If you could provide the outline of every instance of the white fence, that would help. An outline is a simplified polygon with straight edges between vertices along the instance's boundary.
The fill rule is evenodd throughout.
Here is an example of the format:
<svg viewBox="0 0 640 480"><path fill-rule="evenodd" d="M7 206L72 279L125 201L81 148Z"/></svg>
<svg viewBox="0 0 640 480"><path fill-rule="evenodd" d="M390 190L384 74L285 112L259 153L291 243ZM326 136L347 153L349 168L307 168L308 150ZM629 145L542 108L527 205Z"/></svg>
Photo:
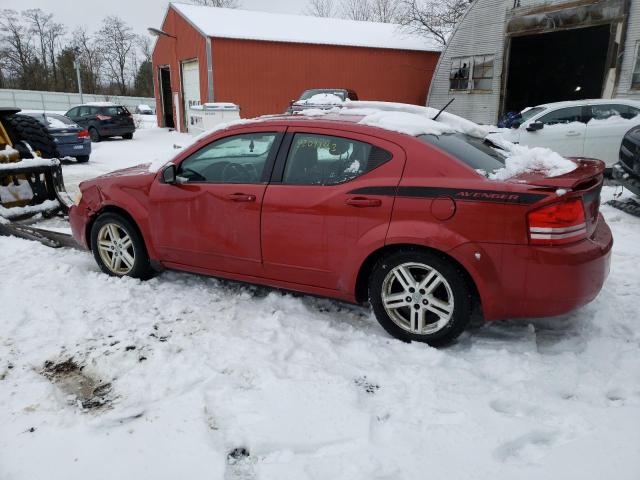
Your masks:
<svg viewBox="0 0 640 480"><path fill-rule="evenodd" d="M9 89L0 89L0 107L11 107L29 110L66 111L72 107L80 104L80 94L74 93L36 91ZM145 104L150 106L155 109L155 98L119 96L111 96L87 94L83 94L83 102L100 102L109 101L120 105L124 105L132 111L140 104Z"/></svg>

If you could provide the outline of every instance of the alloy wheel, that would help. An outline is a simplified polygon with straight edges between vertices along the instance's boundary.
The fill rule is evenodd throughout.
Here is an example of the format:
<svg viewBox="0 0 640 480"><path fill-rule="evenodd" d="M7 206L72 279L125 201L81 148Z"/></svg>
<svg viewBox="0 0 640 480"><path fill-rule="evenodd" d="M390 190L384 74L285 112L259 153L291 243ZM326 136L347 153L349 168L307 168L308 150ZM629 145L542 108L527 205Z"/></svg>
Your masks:
<svg viewBox="0 0 640 480"><path fill-rule="evenodd" d="M126 275L133 269L135 262L135 252L132 239L129 235L120 225L113 223L107 223L100 228L97 239L97 244L100 257L106 267L113 273L117 275Z"/></svg>
<svg viewBox="0 0 640 480"><path fill-rule="evenodd" d="M386 275L382 287L381 297L384 308L391 320L398 326L404 330L417 335L423 335L436 333L448 325L454 312L454 298L450 284L442 274L428 265L420 263L404 263L394 268Z"/></svg>

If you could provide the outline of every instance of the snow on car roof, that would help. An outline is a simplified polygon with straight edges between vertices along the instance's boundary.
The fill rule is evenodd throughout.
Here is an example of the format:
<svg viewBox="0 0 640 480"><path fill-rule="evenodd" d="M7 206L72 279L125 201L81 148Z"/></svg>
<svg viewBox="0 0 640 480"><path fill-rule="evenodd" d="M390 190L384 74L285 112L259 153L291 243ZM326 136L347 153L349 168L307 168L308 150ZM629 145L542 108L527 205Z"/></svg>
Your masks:
<svg viewBox="0 0 640 480"><path fill-rule="evenodd" d="M407 32L400 25L298 15L191 5L180 3L171 3L169 8L173 8L178 12L205 36L238 39L348 46L425 51L441 51L442 49L435 40Z"/></svg>
<svg viewBox="0 0 640 480"><path fill-rule="evenodd" d="M537 105L533 107L528 107L522 111L537 107L548 108L567 107L588 105L611 104L621 104L634 106L640 108L640 101L627 98L615 98L611 99L589 99L569 101L554 102Z"/></svg>

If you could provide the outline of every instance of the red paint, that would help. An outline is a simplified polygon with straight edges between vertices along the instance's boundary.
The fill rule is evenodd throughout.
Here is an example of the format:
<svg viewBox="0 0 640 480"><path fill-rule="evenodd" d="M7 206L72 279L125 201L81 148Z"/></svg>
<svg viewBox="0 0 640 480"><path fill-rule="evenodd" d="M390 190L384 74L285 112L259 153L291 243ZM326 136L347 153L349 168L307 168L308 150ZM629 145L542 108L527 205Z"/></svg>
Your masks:
<svg viewBox="0 0 640 480"><path fill-rule="evenodd" d="M241 106L241 116L247 118L284 112L292 99L297 99L304 90L311 88L353 88L362 100L379 100L424 105L439 53L419 51L245 40L212 37L213 76L214 100L218 102L232 102ZM209 102L205 37L172 8L169 8L162 30L176 37L159 37L152 56L158 125L163 125L158 82L158 66L170 65L172 90L179 93L182 106L182 97L179 68L180 62L197 58L199 62L201 103ZM181 107L181 118L183 122L186 117Z"/></svg>
<svg viewBox="0 0 640 480"><path fill-rule="evenodd" d="M376 169L349 182L332 186L301 186L272 183L250 184L196 184L166 185L160 182L160 173L150 173L139 167L120 171L81 184L82 200L69 214L75 238L86 247L87 228L103 208L118 208L128 213L140 229L151 259L167 267L283 288L356 302L358 275L369 257L381 249L410 245L440 251L467 272L477 288L486 320L563 314L589 302L598 294L608 273L613 237L601 214L587 219L588 238L565 245L541 246L530 244L527 219L530 212L559 202L555 190L562 178L553 179L554 186L546 189L532 185L545 183L547 179L530 177L528 183L490 181L456 159L412 137L354 123L343 117L316 119L294 117L279 117L263 122L241 125L211 134L175 157L175 165L208 143L233 134L261 131L322 133L349 137L376 145L392 153L393 158ZM568 184L588 186L568 193L561 198L568 202L593 193L602 183L603 162L586 163L566 178ZM457 189L465 195L456 195L455 214L446 220L440 219L450 213L452 200L426 196L394 196L396 186L401 193L408 187ZM512 203L526 194L540 195L529 203ZM485 191L488 196L470 194Z"/></svg>

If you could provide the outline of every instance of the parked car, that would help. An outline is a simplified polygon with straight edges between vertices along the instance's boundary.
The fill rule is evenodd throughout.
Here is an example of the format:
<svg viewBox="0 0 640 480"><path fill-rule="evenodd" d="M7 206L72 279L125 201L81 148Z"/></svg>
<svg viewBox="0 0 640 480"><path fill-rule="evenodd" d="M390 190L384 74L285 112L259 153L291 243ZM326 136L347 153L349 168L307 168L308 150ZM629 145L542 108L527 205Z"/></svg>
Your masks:
<svg viewBox="0 0 640 480"><path fill-rule="evenodd" d="M337 104L344 102L345 100L358 101L358 95L354 90L348 89L310 89L304 91L298 100L292 100L286 113L290 113L300 111L311 108L317 108L326 109L331 108Z"/></svg>
<svg viewBox="0 0 640 480"><path fill-rule="evenodd" d="M615 164L612 172L613 178L636 195L640 195L640 126L633 128L624 136L620 150L619 163Z"/></svg>
<svg viewBox="0 0 640 480"><path fill-rule="evenodd" d="M145 115L154 115L154 112L152 108L148 105L144 104L141 104L136 107L135 112L136 114Z"/></svg>
<svg viewBox="0 0 640 480"><path fill-rule="evenodd" d="M131 114L126 107L106 102L99 102L95 103L90 103L70 109L65 115L78 124L88 130L92 142L98 142L105 138L117 136L121 136L124 139L132 139L135 131L135 125Z"/></svg>
<svg viewBox="0 0 640 480"><path fill-rule="evenodd" d="M508 140L526 145L547 147L564 156L585 157L603 160L609 169L617 162L623 136L633 125L640 125L640 102L622 99L597 99L544 104L523 110L519 118L511 120L511 131L503 136Z"/></svg>
<svg viewBox="0 0 640 480"><path fill-rule="evenodd" d="M77 124L67 117L61 114L48 113L22 113L36 119L43 125L48 133L52 136L57 148L60 157L72 157L81 163L89 161L91 152L91 141L88 131Z"/></svg>
<svg viewBox="0 0 640 480"><path fill-rule="evenodd" d="M299 291L356 303L370 302L380 324L394 337L440 345L451 341L465 329L473 313L481 311L486 320L561 315L595 299L608 273L613 237L598 208L605 164L594 160L575 160L575 170L549 179L542 173L527 173L507 181L491 180L479 172L503 168L505 157L485 139L458 133L414 136L359 123L360 116L331 114L319 117L285 115L234 126L203 136L157 172L145 164L80 183L81 197L69 213L73 234L79 244L90 249L103 272L115 276L150 277L158 268L176 269Z"/></svg>

